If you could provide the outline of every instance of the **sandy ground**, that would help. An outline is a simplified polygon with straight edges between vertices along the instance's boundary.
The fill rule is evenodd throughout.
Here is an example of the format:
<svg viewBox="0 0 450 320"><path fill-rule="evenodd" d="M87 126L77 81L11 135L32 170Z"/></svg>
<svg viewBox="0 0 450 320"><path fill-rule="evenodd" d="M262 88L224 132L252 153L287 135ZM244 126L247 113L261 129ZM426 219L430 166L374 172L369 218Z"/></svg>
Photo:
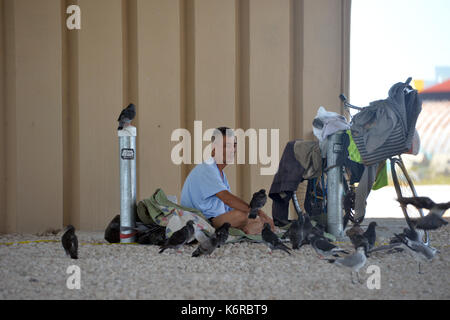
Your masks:
<svg viewBox="0 0 450 320"><path fill-rule="evenodd" d="M0 299L215 299L219 300L240 299L258 300L273 299L450 299L450 279L448 275L450 265L449 226L432 233L432 245L441 251L432 262L423 266L424 274L418 274L417 263L406 253L387 254L383 253L373 254L360 272L364 284L351 284L349 271L319 259L311 247L307 245L291 255L278 251L268 254L266 245L258 243L248 243L228 244L216 250L210 257L191 258L195 246L185 246L180 253L169 250L159 255L157 246L129 245L106 245L102 233L77 232L80 243L79 260L72 260L66 257L59 241L61 234L44 236L11 234L0 236L0 291ZM386 242L393 232L400 232L404 226L404 220L394 219L378 219L378 239L380 243ZM80 266L81 289L67 289L66 282L71 275L67 273L67 268L72 265ZM380 271L380 289L368 289L367 280L374 275L365 273L370 265L378 266ZM46 242L4 245L6 243L39 239L59 240L56 242ZM344 241L339 245L350 250L352 245ZM369 223L371 219L366 219L365 224Z"/></svg>

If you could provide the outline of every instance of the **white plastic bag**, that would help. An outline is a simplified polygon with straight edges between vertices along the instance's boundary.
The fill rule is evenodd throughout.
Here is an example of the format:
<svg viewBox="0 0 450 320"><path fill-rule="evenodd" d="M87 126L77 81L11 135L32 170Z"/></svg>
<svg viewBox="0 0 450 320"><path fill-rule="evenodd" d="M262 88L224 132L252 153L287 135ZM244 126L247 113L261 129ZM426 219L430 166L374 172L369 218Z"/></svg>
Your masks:
<svg viewBox="0 0 450 320"><path fill-rule="evenodd" d="M318 119L323 124L322 128L313 125L313 133L321 142L325 140L329 135L333 134L338 131L343 130L347 130L351 128L345 117L335 112L331 112L326 110L323 106L320 106L317 113L315 119Z"/></svg>

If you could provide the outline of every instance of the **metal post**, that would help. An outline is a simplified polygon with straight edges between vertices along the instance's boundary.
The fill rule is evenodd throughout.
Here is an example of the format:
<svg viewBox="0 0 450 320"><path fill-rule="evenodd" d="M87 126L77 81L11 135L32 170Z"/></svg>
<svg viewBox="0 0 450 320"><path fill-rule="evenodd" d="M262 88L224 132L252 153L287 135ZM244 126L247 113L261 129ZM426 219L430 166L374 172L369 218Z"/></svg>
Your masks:
<svg viewBox="0 0 450 320"><path fill-rule="evenodd" d="M121 227L128 227L135 228L136 196L136 138L137 132L136 127L128 126L122 130L118 131L119 141L120 176L121 209L120 212L120 223ZM125 231L121 230L120 235L121 243L130 243L135 242L134 232L129 230Z"/></svg>
<svg viewBox="0 0 450 320"><path fill-rule="evenodd" d="M343 146L343 142L342 142L344 131L339 131L328 137L327 158L327 168L331 168L327 173L327 218L328 232L332 234L336 237L343 237L343 208L342 199L343 195L342 174L342 170L341 166L334 167L337 162L338 155L342 150Z"/></svg>

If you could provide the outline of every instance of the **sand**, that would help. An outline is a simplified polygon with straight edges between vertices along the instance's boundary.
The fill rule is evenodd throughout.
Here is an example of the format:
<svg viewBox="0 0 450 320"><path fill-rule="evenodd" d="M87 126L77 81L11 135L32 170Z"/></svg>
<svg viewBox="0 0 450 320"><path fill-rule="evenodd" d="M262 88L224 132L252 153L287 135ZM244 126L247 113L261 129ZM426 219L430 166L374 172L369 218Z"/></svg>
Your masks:
<svg viewBox="0 0 450 320"><path fill-rule="evenodd" d="M423 274L418 274L417 262L405 252L392 254L380 253L373 254L359 273L364 283L352 284L349 271L319 259L311 247L307 245L291 255L276 250L271 255L264 244L246 242L226 245L218 249L209 257L191 258L196 246L184 246L179 254L171 249L159 255L157 246L131 245L107 245L102 232L90 232L76 231L80 244L78 261L67 258L59 241L61 234L35 235L16 234L0 235L0 243L47 239L58 241L8 245L0 244L0 299L207 299L227 300L232 299L264 300L275 299L450 299L450 280L448 274L450 263L449 230L448 226L432 233L432 245L441 251L432 262L423 265ZM385 243L394 232L400 231L404 226L403 220L376 219L379 225L378 242ZM80 289L68 289L66 282L71 275L66 271L71 264L80 267ZM375 275L366 273L369 266L379 266L380 274L379 289L368 287L367 280ZM339 246L352 250L351 244L347 241L340 241Z"/></svg>

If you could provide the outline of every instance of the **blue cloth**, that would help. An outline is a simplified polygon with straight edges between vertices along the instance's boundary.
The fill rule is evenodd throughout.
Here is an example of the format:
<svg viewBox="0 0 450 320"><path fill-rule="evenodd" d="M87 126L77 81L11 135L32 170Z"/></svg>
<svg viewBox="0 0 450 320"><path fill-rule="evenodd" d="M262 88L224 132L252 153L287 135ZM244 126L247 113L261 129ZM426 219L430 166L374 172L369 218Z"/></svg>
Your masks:
<svg viewBox="0 0 450 320"><path fill-rule="evenodd" d="M224 171L223 174L223 180L220 171L214 159L211 158L203 163L196 166L189 174L184 184L181 194L181 205L184 206L194 208L199 210L204 214L206 218L214 218L231 210L233 210L215 195L218 193L225 190L230 191L230 187Z"/></svg>

